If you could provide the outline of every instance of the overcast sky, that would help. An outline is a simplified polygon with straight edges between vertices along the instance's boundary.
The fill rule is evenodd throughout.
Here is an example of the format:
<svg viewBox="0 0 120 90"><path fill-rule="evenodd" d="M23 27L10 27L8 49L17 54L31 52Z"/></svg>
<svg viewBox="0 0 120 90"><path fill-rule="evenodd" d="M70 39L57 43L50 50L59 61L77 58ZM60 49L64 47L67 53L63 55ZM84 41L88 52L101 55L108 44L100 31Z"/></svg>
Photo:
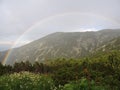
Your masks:
<svg viewBox="0 0 120 90"><path fill-rule="evenodd" d="M56 32L63 32L85 31L89 31L94 30L94 31L107 28L113 29L116 28L120 28L120 0L0 0L0 48L5 49L12 46L16 44L23 45L21 44L26 43L44 36L51 33Z"/></svg>

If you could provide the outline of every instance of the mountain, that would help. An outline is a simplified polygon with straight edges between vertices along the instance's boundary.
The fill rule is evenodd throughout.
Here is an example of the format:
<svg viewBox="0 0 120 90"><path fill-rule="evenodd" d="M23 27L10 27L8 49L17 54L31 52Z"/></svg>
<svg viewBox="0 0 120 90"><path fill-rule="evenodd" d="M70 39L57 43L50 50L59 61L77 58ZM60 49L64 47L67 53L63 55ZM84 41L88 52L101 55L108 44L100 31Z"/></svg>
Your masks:
<svg viewBox="0 0 120 90"><path fill-rule="evenodd" d="M118 38L120 41L120 29L113 30L105 29L107 30L102 30L94 32L93 31L87 32L57 32L44 37L38 40L32 42L28 44L18 48L13 49L10 54L6 64L14 64L12 63L17 62L29 60L31 62L49 60L57 58L79 58L84 57L92 53L95 53L96 51L103 50L102 46L103 47L109 45L113 46L112 45L112 43L114 39L116 40ZM119 41L114 41L117 45ZM4 53L0 58L4 56L5 55L5 51ZM6 52L7 54L7 51Z"/></svg>
<svg viewBox="0 0 120 90"><path fill-rule="evenodd" d="M4 52L0 52L0 62L2 62L4 58L7 53L7 51L2 51Z"/></svg>
<svg viewBox="0 0 120 90"><path fill-rule="evenodd" d="M120 36L119 36L115 38L114 38L108 42L106 43L105 43L98 48L97 48L95 52L111 52L109 51L115 50L120 51Z"/></svg>
<svg viewBox="0 0 120 90"><path fill-rule="evenodd" d="M0 45L0 50L1 52L7 50L11 48L11 45L10 45L2 44L4 45Z"/></svg>

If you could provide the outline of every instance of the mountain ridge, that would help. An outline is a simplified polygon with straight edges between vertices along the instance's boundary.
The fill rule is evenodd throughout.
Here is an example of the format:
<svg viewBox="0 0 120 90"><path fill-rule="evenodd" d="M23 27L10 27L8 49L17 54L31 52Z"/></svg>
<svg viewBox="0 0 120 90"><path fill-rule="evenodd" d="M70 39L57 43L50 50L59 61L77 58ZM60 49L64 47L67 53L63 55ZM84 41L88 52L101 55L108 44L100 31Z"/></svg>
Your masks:
<svg viewBox="0 0 120 90"><path fill-rule="evenodd" d="M28 44L18 48L13 49L10 55L6 64L13 64L15 62L25 61L27 60L33 63L33 62L38 61L43 61L48 59L61 58L61 57L66 58L79 58L84 57L90 54L90 53L94 53L97 49L98 48L105 43L109 42L111 40L120 36L120 30L118 29L116 30L104 30L93 32L95 31L83 32L58 32L50 34L44 37L34 41Z"/></svg>

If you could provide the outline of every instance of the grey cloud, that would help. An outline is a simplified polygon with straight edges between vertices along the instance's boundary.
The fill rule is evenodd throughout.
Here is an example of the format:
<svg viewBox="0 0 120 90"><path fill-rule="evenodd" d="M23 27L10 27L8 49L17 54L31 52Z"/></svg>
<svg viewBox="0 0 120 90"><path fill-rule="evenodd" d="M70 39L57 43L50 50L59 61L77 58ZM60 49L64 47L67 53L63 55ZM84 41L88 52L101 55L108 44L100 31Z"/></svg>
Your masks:
<svg viewBox="0 0 120 90"><path fill-rule="evenodd" d="M120 10L119 12L120 6L120 0L0 0L0 40L16 41L23 33L36 23L39 22L41 22L41 24L38 24L32 31L25 34L22 38L22 40L32 40L37 39L51 33L59 31L72 31L81 30L81 28L86 28L84 29L93 28L99 29L110 28L120 28ZM74 12L85 13L89 13L85 15L70 15L70 14L59 17L54 18L50 19L49 18L50 17L58 15L65 13L76 13ZM92 16L90 15L93 14Z"/></svg>

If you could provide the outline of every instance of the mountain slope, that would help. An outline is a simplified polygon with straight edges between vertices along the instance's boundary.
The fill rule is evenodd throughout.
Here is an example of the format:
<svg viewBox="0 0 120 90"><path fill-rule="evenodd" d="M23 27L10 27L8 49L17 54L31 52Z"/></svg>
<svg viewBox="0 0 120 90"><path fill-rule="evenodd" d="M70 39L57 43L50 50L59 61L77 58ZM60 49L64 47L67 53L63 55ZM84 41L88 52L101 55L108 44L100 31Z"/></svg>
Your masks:
<svg viewBox="0 0 120 90"><path fill-rule="evenodd" d="M117 37L113 39L106 43L102 45L98 48L97 47L96 52L109 52L113 50L115 50L120 51L120 37Z"/></svg>
<svg viewBox="0 0 120 90"><path fill-rule="evenodd" d="M61 57L68 58L78 58L86 56L90 54L91 53L93 53L98 49L104 44L106 44L111 40L120 36L120 30L101 30L103 31L91 32L74 32L66 33L60 32L54 33L42 38L24 46L14 49L12 51L8 59L7 64L12 64L16 61L24 61L29 60L30 62L39 61L43 61L48 59L61 58Z"/></svg>

